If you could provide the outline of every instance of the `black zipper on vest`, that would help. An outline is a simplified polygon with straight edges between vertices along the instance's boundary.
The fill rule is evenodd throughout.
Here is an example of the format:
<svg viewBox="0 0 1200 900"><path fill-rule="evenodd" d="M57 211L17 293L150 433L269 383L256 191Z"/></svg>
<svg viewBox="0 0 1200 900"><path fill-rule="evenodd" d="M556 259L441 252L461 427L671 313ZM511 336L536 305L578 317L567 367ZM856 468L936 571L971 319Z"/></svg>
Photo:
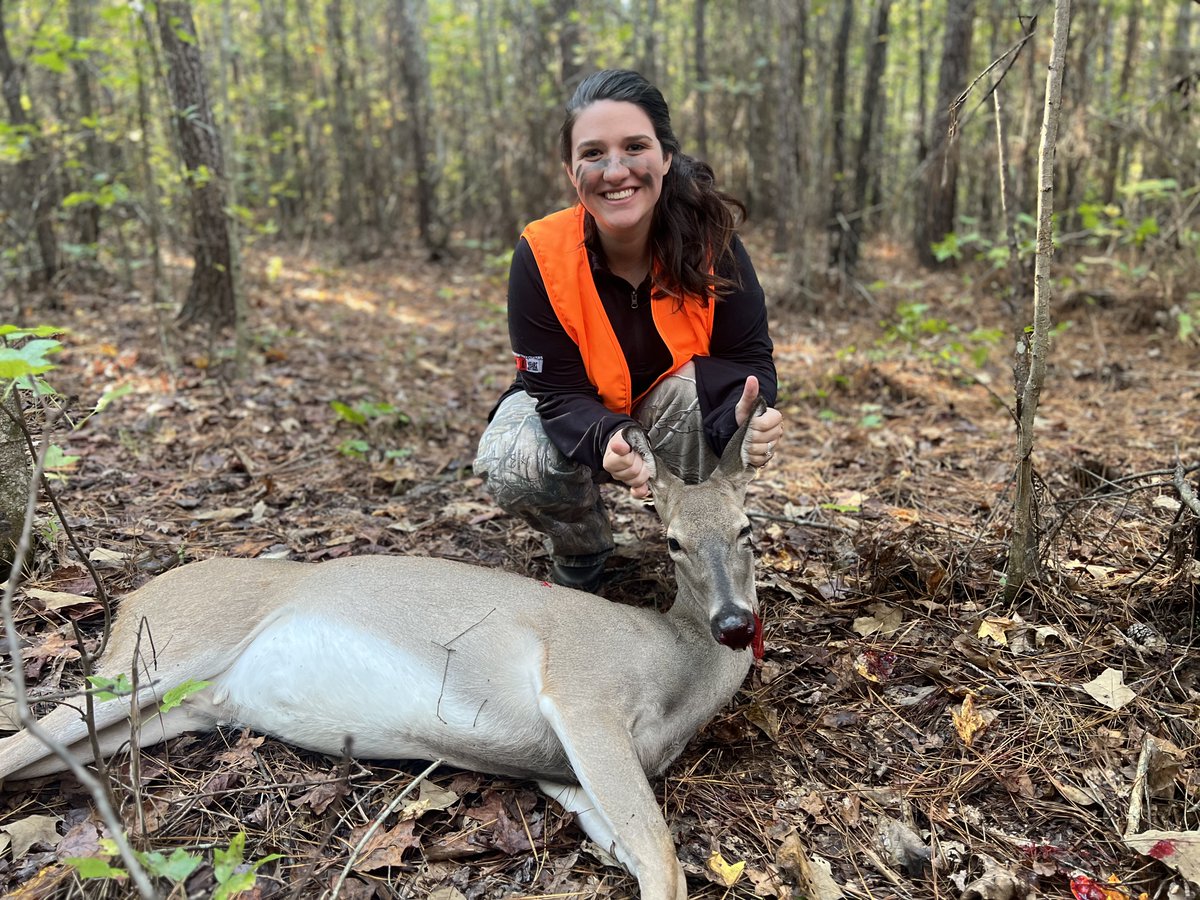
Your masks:
<svg viewBox="0 0 1200 900"><path fill-rule="evenodd" d="M631 298L631 308L636 310L639 306L638 295L638 290L635 286L632 291Z"/></svg>

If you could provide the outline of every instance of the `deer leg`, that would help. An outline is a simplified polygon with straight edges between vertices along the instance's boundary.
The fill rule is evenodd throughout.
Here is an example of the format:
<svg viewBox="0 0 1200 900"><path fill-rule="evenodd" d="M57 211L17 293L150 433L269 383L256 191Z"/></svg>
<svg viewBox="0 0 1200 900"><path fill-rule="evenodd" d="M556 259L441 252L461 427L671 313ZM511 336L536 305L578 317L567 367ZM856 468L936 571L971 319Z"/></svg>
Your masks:
<svg viewBox="0 0 1200 900"><path fill-rule="evenodd" d="M0 742L0 780L22 780L63 772L68 766L26 729ZM165 713L150 713L143 709L143 719L138 736L138 746L149 746L193 730L210 730L216 719L206 710L188 702ZM80 709L63 704L38 721L38 728L68 749L72 756L86 764L94 759L86 725ZM96 704L94 716L97 738L102 756L108 757L130 742L129 698L117 698ZM146 690L140 697L143 707L157 701L155 695Z"/></svg>
<svg viewBox="0 0 1200 900"><path fill-rule="evenodd" d="M574 814L578 823L582 829L594 843L607 853L612 854L616 843L616 837L609 828L606 820L598 814L592 800L580 786L540 780L538 783L543 792L570 813Z"/></svg>
<svg viewBox="0 0 1200 900"><path fill-rule="evenodd" d="M578 787L546 783L547 793L579 816L580 824L592 839L609 851L638 879L641 900L687 900L686 882L668 829L627 730L621 724L610 721L594 708L571 709L544 693L540 696L540 709L557 736L580 783Z"/></svg>

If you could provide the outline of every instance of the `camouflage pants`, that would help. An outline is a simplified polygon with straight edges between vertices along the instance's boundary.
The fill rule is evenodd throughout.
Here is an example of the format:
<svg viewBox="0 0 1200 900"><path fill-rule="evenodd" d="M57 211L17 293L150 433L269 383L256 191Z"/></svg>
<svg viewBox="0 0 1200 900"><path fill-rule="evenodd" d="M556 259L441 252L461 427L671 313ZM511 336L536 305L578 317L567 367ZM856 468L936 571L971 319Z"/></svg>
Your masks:
<svg viewBox="0 0 1200 900"><path fill-rule="evenodd" d="M599 473L566 458L545 434L534 399L522 391L505 398L481 438L473 470L484 477L498 505L508 513L520 517L545 537L554 561L566 566L589 566L603 561L614 549L611 526L596 479ZM633 416L646 430L657 461L691 484L706 478L719 461L704 437L693 365L689 362L661 381L633 410Z"/></svg>

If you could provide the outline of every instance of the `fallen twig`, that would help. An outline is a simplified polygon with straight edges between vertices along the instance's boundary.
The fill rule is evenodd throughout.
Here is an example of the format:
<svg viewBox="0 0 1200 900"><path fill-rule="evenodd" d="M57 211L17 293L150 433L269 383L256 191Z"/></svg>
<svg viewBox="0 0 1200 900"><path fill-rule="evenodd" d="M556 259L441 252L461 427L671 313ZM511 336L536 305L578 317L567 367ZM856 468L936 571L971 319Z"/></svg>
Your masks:
<svg viewBox="0 0 1200 900"><path fill-rule="evenodd" d="M1185 477L1185 469L1181 461L1176 464L1173 474L1173 482L1182 502L1188 506L1196 515L1200 517L1200 500L1195 491ZM1194 467L1189 471L1194 471L1198 467Z"/></svg>

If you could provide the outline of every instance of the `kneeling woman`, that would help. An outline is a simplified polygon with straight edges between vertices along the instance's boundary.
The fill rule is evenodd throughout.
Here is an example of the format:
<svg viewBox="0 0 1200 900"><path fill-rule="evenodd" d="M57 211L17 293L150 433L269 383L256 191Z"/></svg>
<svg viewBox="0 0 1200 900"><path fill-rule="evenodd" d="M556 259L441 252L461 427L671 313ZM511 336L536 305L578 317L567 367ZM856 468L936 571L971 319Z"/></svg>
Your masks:
<svg viewBox="0 0 1200 900"><path fill-rule="evenodd" d="M763 294L750 260L734 230L744 206L715 188L712 167L681 152L662 93L634 71L604 70L587 77L570 100L561 132L562 160L580 203L528 225L515 251L508 285L508 322L518 377L493 411L474 462L501 507L548 537L555 582L591 591L598 587L613 543L610 521L601 500L598 484L616 479L639 497L647 496L648 469L622 438L620 429L635 421L645 427L660 462L692 484L708 476L728 441L762 395L769 407L752 421L746 443L752 464L765 466L783 432L781 414L775 409L776 377Z"/></svg>

